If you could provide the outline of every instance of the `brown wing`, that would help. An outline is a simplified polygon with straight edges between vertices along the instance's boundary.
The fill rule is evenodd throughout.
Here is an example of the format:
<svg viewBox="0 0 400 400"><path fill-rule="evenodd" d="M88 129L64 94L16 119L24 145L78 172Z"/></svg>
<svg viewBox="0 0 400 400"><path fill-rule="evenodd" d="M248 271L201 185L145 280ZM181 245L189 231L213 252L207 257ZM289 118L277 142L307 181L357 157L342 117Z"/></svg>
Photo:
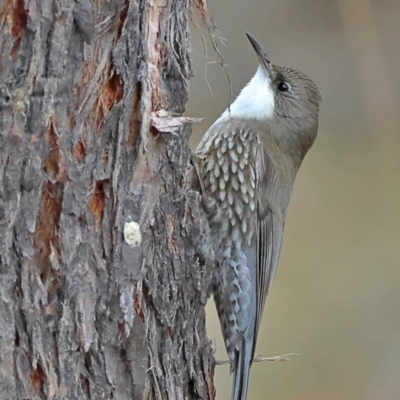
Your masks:
<svg viewBox="0 0 400 400"><path fill-rule="evenodd" d="M258 182L258 192L259 196L258 207L257 244L256 301L256 316L254 333L255 337L253 352L254 357L255 345L266 299L270 285L275 274L279 258L283 236L283 231L286 213L285 205L286 203L284 189L278 176L278 172L267 152L261 145L259 149L258 160L259 169L257 172Z"/></svg>

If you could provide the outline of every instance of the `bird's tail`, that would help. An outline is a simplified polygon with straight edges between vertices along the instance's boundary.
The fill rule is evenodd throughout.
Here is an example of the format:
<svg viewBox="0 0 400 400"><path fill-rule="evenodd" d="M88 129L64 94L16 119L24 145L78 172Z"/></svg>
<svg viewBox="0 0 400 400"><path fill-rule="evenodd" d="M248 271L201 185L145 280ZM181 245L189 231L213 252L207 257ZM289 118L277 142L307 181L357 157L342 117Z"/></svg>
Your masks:
<svg viewBox="0 0 400 400"><path fill-rule="evenodd" d="M247 400L247 395L249 380L250 369L252 361L253 351L252 345L251 341L246 340L245 341L243 337L243 342L240 350L236 350L234 365L233 390L232 388L232 400Z"/></svg>

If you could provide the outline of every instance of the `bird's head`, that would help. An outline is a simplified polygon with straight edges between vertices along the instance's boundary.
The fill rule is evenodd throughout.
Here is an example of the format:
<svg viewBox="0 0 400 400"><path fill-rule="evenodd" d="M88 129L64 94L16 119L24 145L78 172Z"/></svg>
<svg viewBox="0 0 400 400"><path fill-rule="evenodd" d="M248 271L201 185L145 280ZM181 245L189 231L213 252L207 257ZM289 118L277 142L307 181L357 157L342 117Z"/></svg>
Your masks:
<svg viewBox="0 0 400 400"><path fill-rule="evenodd" d="M312 80L300 71L287 67L272 64L269 58L257 40L251 34L246 33L259 59L260 64L255 75L244 88L226 112L231 117L251 120L268 125L269 130L275 137L277 141L289 144L291 148L289 150L300 154L302 159L315 140L318 128L318 118L321 96L317 87Z"/></svg>

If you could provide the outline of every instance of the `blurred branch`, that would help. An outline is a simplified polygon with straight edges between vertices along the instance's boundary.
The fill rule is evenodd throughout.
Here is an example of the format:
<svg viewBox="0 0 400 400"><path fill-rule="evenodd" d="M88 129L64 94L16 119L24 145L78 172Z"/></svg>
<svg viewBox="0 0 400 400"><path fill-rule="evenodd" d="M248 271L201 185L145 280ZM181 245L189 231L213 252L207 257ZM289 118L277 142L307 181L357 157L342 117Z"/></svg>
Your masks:
<svg viewBox="0 0 400 400"><path fill-rule="evenodd" d="M256 354L254 357L253 362L263 362L268 361L272 362L279 361L292 361L292 358L296 356L300 356L300 354L294 353L289 353L287 354L272 356L268 357L261 354ZM219 365L228 364L231 362L227 359L223 360L216 360L216 365L218 366Z"/></svg>

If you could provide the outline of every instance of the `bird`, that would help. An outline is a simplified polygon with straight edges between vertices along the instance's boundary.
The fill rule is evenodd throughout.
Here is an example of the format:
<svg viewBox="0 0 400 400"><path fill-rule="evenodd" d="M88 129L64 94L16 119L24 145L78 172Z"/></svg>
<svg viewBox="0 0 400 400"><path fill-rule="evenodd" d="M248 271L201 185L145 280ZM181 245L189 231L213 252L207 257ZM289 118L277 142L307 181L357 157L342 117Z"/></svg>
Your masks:
<svg viewBox="0 0 400 400"><path fill-rule="evenodd" d="M212 291L233 376L232 400L246 400L248 390L250 369L254 357L258 333L267 295L276 272L281 250L286 217L296 175L306 154L313 144L317 136L321 95L316 85L307 75L293 68L273 64L256 38L251 33L246 34L260 62L255 74L230 105L205 133L195 151L205 196L207 200L207 217L209 225L209 242L214 252L215 270L212 280Z"/></svg>

